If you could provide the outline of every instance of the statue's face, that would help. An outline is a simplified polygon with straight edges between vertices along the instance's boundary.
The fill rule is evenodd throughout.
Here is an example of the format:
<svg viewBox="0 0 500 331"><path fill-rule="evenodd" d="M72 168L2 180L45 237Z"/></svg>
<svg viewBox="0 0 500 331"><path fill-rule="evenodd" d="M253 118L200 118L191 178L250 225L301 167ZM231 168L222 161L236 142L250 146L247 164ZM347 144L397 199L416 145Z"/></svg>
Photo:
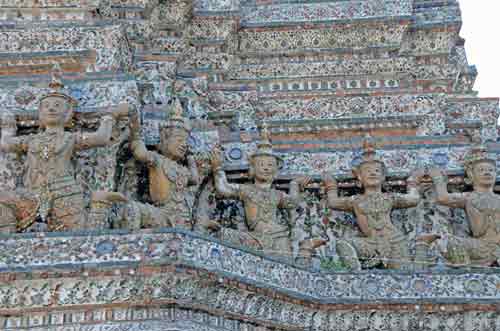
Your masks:
<svg viewBox="0 0 500 331"><path fill-rule="evenodd" d="M174 86L173 88L175 92L180 92L184 89L185 85L185 83L181 81L175 81Z"/></svg>
<svg viewBox="0 0 500 331"><path fill-rule="evenodd" d="M39 110L39 114L41 126L45 127L50 126L64 126L66 122L71 114L70 113L68 101L61 97L48 97L42 100L40 104Z"/></svg>
<svg viewBox="0 0 500 331"><path fill-rule="evenodd" d="M385 174L384 167L381 163L377 162L369 162L367 163L363 163L360 168L360 172L358 177L363 187L368 187L381 186L385 179Z"/></svg>
<svg viewBox="0 0 500 331"><path fill-rule="evenodd" d="M486 161L482 161L476 163L473 167L471 176L472 182L476 185L486 186L488 187L494 185L496 180L496 165L491 162Z"/></svg>
<svg viewBox="0 0 500 331"><path fill-rule="evenodd" d="M271 156L261 155L263 156L258 156L254 158L253 162L254 172L255 179L260 182L272 183L276 174L278 170L278 163L275 157Z"/></svg>
<svg viewBox="0 0 500 331"><path fill-rule="evenodd" d="M188 150L188 134L185 130L181 129L169 129L167 140L162 143L162 149L165 154L171 158L175 160L180 160L184 159Z"/></svg>

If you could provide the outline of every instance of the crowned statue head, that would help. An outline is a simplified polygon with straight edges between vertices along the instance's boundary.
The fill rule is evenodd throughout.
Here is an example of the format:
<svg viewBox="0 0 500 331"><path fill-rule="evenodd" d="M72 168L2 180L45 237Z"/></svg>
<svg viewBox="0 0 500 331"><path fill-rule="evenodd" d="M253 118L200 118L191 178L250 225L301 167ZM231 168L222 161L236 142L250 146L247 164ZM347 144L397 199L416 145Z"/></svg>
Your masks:
<svg viewBox="0 0 500 331"><path fill-rule="evenodd" d="M354 175L359 181L364 188L381 188L385 180L386 174L386 168L384 163L377 155L375 141L371 136L366 136L363 140L363 149L361 159L359 163L353 166L353 170L352 171Z"/></svg>
<svg viewBox="0 0 500 331"><path fill-rule="evenodd" d="M188 151L188 140L191 129L189 120L183 116L183 108L178 98L174 96L171 100L166 110L168 118L165 124L162 125L160 129L160 149L163 154L174 160L179 161L184 159Z"/></svg>
<svg viewBox="0 0 500 331"><path fill-rule="evenodd" d="M179 79L177 79L172 82L171 90L172 88L172 93L174 93L174 94L183 92L183 91L187 86L187 82L183 80Z"/></svg>
<svg viewBox="0 0 500 331"><path fill-rule="evenodd" d="M64 86L61 80L61 68L56 64L53 68L51 74L51 81L49 84L50 91L39 98L39 114L40 126L44 128L53 127L63 127L68 126L71 122L74 109L77 105L77 101L67 93L64 93Z"/></svg>
<svg viewBox="0 0 500 331"><path fill-rule="evenodd" d="M272 183L283 163L282 158L273 152L273 150L269 131L266 123L264 123L261 132L261 139L257 145L257 149L250 157L250 177L254 179L258 183L265 183L269 184Z"/></svg>
<svg viewBox="0 0 500 331"><path fill-rule="evenodd" d="M475 189L484 189L491 190L495 184L496 180L496 154L489 152L488 147L481 142L479 137L474 137L473 141L473 145L464 158L464 165L467 183L472 183Z"/></svg>

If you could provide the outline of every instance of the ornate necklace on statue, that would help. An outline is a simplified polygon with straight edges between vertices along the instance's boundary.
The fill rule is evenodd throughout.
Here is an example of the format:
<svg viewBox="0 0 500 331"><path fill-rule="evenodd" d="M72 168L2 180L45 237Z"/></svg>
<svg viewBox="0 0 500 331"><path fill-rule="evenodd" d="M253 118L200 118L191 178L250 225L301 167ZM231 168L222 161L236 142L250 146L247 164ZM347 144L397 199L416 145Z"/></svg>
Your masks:
<svg viewBox="0 0 500 331"><path fill-rule="evenodd" d="M49 174L51 165L49 161L53 159L58 152L55 147L58 146L57 139L58 135L57 132L44 132L38 136L35 153L38 155L41 160L47 162L46 166L39 165L38 171L44 180L39 187L38 191L39 207L38 214L43 221L47 221L46 220L52 207L53 193L49 187Z"/></svg>
<svg viewBox="0 0 500 331"><path fill-rule="evenodd" d="M376 193L363 196L361 196L359 206L363 213L368 216L370 225L371 226L378 230L382 229L386 225L387 219L386 221L387 213L391 211L392 205L390 200L387 196L382 193Z"/></svg>
<svg viewBox="0 0 500 331"><path fill-rule="evenodd" d="M47 145L46 145L42 147L41 152L41 158L47 160L49 160L50 156L53 155L54 150Z"/></svg>
<svg viewBox="0 0 500 331"><path fill-rule="evenodd" d="M54 157L57 154L56 151L57 142L54 140L57 140L57 133L54 132L50 133L44 132L44 133L40 135L37 143L38 147L38 154L41 159L47 161Z"/></svg>

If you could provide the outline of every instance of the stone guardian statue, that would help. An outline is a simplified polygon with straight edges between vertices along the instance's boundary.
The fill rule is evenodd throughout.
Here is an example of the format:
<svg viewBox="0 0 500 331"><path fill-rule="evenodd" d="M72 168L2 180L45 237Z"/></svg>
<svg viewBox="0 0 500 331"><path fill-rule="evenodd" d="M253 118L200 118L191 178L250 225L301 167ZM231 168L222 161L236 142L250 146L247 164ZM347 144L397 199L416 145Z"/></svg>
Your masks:
<svg viewBox="0 0 500 331"><path fill-rule="evenodd" d="M261 249L268 255L291 255L292 249L289 226L279 221L277 214L278 208L282 208L288 210L296 208L300 190L304 188L310 181L310 177L302 177L290 183L290 194L272 188L272 184L278 172L283 160L273 152L268 130L264 125L262 132L262 138L255 153L250 158L250 177L255 181L251 184L238 184L228 183L225 173L222 167L222 159L219 151L215 150L212 154L211 160L215 183L217 193L225 198L239 199L244 203L246 232L257 241Z"/></svg>
<svg viewBox="0 0 500 331"><path fill-rule="evenodd" d="M496 180L496 155L488 152L487 146L476 144L465 156L464 165L467 178L473 185L473 191L462 193L448 193L447 184L447 177L438 169L431 169L430 174L437 193L437 203L453 208L461 208L465 210L472 235L471 239L451 235L447 240L444 254L448 261L454 265L459 266L465 265L488 266L500 263L500 196L493 192Z"/></svg>
<svg viewBox="0 0 500 331"><path fill-rule="evenodd" d="M329 174L323 174L323 184L327 193L328 204L329 208L352 213L356 216L358 226L363 236L362 237L344 238L338 240L337 247L338 254L345 265L353 270L361 270L360 260L380 260L385 267L391 269L399 269L409 265L408 239L391 221L391 213L393 209L415 207L420 199L415 180L410 177L408 181L408 194L382 193L382 186L385 180L386 170L384 162L377 158L374 144L371 138L365 140L363 146L364 150L362 160L359 165L355 166L352 171L364 190L363 194L347 197L339 197L336 180Z"/></svg>
<svg viewBox="0 0 500 331"><path fill-rule="evenodd" d="M72 161L73 154L79 150L106 146L110 141L113 125L117 117L128 114L128 104L122 104L102 117L99 129L95 132L89 133L79 132L75 133L67 131L66 127L71 123L76 101L69 95L62 91L63 86L59 78L53 73L52 81L49 85L53 90L40 98L39 105L39 120L41 132L32 135L22 136L16 136L16 126L15 119L4 116L2 123L2 135L0 143L0 150L5 153L26 153L26 170L23 181L24 187L12 192L3 192L0 196L0 202L13 207L17 216L17 231L24 231L34 224L36 219L40 218L47 226L47 231L60 231L108 228L107 220L102 217L103 213L99 210L97 218L87 214L86 209L89 205L81 186L75 177L75 171ZM98 207L107 206L113 202L126 201L125 197L118 193L110 192L93 192L92 197L93 205Z"/></svg>
<svg viewBox="0 0 500 331"><path fill-rule="evenodd" d="M191 129L188 119L183 117L183 109L178 98L174 97L167 110L170 116L167 122L161 127L159 151L148 151L140 135L140 121L138 111L133 111L130 117L130 129L131 135L130 148L135 158L147 165L149 176L149 193L153 204L140 203L135 201L130 203L126 209L122 227L130 229L165 227L175 227L192 230L192 220L191 209L186 198L189 186L198 184L199 178L197 166L193 155L188 154L188 139ZM186 161L187 167L182 163Z"/></svg>

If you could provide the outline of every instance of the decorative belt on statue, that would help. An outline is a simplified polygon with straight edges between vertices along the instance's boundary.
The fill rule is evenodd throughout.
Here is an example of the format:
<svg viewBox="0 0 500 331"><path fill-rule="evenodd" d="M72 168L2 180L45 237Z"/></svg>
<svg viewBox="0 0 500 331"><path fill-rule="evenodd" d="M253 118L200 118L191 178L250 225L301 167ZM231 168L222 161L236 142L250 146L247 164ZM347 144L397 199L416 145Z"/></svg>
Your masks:
<svg viewBox="0 0 500 331"><path fill-rule="evenodd" d="M80 186L72 176L64 176L49 182L44 186L34 187L33 189L39 201L38 210L37 216L41 217L43 221L45 221L52 207L53 201L59 199L63 198L82 194L83 192Z"/></svg>

